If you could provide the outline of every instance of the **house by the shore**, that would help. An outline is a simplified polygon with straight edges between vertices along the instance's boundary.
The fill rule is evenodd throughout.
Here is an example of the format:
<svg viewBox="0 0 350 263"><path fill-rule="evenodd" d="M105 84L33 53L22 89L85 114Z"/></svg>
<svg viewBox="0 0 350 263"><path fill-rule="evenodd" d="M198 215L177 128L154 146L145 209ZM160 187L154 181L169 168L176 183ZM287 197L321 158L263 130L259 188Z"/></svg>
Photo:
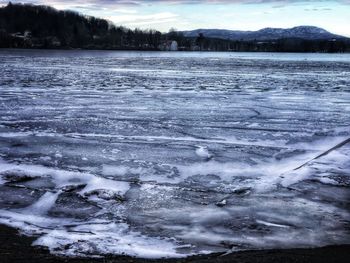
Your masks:
<svg viewBox="0 0 350 263"><path fill-rule="evenodd" d="M167 40L160 44L158 48L162 51L178 51L178 45L177 41L173 40Z"/></svg>

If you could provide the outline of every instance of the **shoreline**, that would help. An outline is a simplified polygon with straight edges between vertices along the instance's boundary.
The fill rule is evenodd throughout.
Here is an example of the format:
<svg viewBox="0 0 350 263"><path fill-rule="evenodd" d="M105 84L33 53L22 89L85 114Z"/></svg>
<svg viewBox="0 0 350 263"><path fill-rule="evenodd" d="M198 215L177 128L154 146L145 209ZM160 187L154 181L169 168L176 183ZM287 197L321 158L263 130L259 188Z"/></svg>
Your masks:
<svg viewBox="0 0 350 263"><path fill-rule="evenodd" d="M47 248L34 246L31 245L35 238L33 237L22 235L16 229L0 224L0 258L2 263L42 263L46 262L53 263L61 263L65 262L72 263L124 263L128 262L139 263L160 262L175 263L187 263L191 262L212 263L220 262L227 263L256 263L260 262L267 263L300 263L304 262L307 263L311 262L320 263L343 263L348 262L350 255L350 244L329 246L318 248L275 249L263 250L241 251L226 255L222 255L222 253L218 253L206 255L200 255L177 259L145 259L119 255L107 255L102 258L78 258L64 257L51 254Z"/></svg>
<svg viewBox="0 0 350 263"><path fill-rule="evenodd" d="M183 50L169 51L154 49L122 49L106 48L73 48L67 47L57 48L37 48L33 47L27 48L22 47L18 48L14 47L1 47L0 50L28 50L63 51L118 51L135 52L133 51L142 52L146 52L177 53L211 53L209 52L216 53L279 53L308 54L350 54L350 52L344 51L346 52L333 52L311 51L268 51L246 51L228 50L224 51L218 50Z"/></svg>

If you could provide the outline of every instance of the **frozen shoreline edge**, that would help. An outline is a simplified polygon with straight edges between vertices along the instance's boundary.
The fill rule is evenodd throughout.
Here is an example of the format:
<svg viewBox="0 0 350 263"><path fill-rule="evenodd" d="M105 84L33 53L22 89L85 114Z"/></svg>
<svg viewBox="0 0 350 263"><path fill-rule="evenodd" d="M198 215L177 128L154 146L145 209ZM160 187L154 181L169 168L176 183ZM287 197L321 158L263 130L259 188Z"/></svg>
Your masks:
<svg viewBox="0 0 350 263"><path fill-rule="evenodd" d="M120 263L129 262L139 263L150 262L181 262L185 263L190 262L244 262L248 263L253 262L314 262L335 262L346 263L350 256L350 244L337 245L318 248L275 249L267 250L262 250L242 251L222 256L222 253L215 253L207 255L198 255L185 258L153 259L146 259L120 255L107 255L101 258L96 258L88 257L84 258L74 257L63 257L51 254L48 249L41 247L36 247L31 245L36 238L22 235L15 229L4 225L0 225L0 256L3 263L12 262L12 263L21 262L70 262L78 263L89 262L93 263L102 262L122 262Z"/></svg>

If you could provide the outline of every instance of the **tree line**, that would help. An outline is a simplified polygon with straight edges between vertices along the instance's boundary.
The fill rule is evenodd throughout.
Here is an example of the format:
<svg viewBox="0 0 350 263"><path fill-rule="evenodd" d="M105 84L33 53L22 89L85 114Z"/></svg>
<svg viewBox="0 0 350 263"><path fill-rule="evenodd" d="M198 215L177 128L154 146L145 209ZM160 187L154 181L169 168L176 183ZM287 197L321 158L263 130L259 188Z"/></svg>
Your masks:
<svg viewBox="0 0 350 263"><path fill-rule="evenodd" d="M42 6L26 4L10 4L0 9L0 43L1 47L27 47L36 46L46 48L53 47L90 48L99 48L103 49L112 48L125 48L156 49L161 42L162 35L161 32L154 30L143 30L137 29L133 30L120 26L119 27L106 20L89 16L85 16L73 11L60 11L48 6Z"/></svg>
<svg viewBox="0 0 350 263"><path fill-rule="evenodd" d="M170 41L176 41L178 45L179 50L190 51L248 51L271 52L350 52L350 43L348 39L325 40L315 40L287 39L263 41L234 41L222 39L208 38L201 34L196 37L185 37L182 33L172 29L167 33L162 33L153 29L147 30L136 29L132 30L125 27L115 25L109 21L89 16L85 16L73 11L61 11L48 6L44 6L25 4L12 4L11 2L6 6L0 8L0 48L72 48L95 49L138 50L160 50L164 44Z"/></svg>

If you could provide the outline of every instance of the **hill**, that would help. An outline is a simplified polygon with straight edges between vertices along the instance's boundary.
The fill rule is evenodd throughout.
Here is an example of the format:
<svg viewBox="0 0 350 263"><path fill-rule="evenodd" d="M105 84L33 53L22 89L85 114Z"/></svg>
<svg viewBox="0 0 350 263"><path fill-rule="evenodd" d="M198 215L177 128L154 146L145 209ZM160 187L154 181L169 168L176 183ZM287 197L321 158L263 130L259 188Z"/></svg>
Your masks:
<svg viewBox="0 0 350 263"><path fill-rule="evenodd" d="M60 47L83 48L97 48L106 49L110 48L121 49L156 49L161 40L161 33L154 30L141 31L143 30L132 30L122 27L118 27L106 20L84 15L71 11L60 11L48 6L33 5L27 4L13 4L9 3L7 6L0 8L0 47L30 47L51 48Z"/></svg>
<svg viewBox="0 0 350 263"><path fill-rule="evenodd" d="M324 40L341 39L345 39L345 37L339 35L333 34L321 28L312 26L297 26L299 27L288 28L290 29L274 28L266 28L256 31L244 31L232 30L210 29L200 29L189 31L182 31L183 35L187 37L194 37L201 33L207 37L214 38L224 39L238 41L236 40L246 41L250 41L255 40L259 41L276 40L290 38L297 38L307 40Z"/></svg>

